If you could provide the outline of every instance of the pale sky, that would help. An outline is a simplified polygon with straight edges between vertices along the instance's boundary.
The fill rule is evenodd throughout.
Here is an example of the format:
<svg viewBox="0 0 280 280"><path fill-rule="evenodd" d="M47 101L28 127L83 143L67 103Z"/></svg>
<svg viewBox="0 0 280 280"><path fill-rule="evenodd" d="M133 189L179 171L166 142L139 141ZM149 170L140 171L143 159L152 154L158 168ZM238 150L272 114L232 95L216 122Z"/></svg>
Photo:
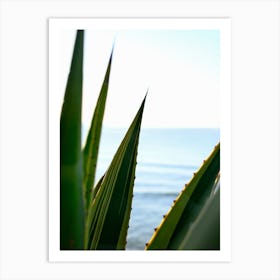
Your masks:
<svg viewBox="0 0 280 280"><path fill-rule="evenodd" d="M220 59L220 37L219 30L166 30L108 31L85 30L84 72L83 101L83 126L88 127L90 122L106 69L112 47L115 42L110 81L104 120L104 127L128 127L137 111L149 87L149 92L147 98L141 127L164 127L168 128L179 127L208 127L219 128L219 81ZM75 36L75 31L63 31L61 38L61 89L63 98L67 77L69 70Z"/></svg>

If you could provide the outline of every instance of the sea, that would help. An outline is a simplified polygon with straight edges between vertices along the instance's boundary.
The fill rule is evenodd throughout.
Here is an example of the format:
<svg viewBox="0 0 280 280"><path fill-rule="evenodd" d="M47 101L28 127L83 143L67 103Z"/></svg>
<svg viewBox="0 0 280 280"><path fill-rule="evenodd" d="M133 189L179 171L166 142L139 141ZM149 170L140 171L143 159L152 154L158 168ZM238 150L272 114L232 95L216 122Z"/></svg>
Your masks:
<svg viewBox="0 0 280 280"><path fill-rule="evenodd" d="M136 176L134 184L134 195L132 203L132 210L129 225L126 250L143 250L146 244L152 236L155 228L159 225L164 215L167 213L173 202L185 185L190 180L194 173L211 152L216 144L220 141L220 133L219 129L183 128L180 129L146 128L141 129L138 150L136 172ZM125 134L125 129L117 128L103 128L102 132L96 176L97 181L104 174Z"/></svg>

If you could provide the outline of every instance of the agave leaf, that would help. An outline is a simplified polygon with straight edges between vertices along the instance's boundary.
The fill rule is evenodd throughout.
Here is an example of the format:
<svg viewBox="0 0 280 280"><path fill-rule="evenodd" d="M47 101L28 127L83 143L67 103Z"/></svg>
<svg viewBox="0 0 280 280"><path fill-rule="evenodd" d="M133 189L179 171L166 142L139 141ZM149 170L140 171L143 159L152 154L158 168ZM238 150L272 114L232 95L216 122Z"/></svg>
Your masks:
<svg viewBox="0 0 280 280"><path fill-rule="evenodd" d="M140 129L145 100L145 98L131 125L118 149L103 179L98 182L98 189L93 199L90 204L86 227L86 232L85 245L86 249L96 250L97 249L104 250L125 249L127 232L131 210L132 199L133 195L133 188L135 176L136 160Z"/></svg>
<svg viewBox="0 0 280 280"><path fill-rule="evenodd" d="M198 250L220 250L220 189L219 186L207 201L196 220L191 226L188 232L185 237L180 244L179 249Z"/></svg>
<svg viewBox="0 0 280 280"><path fill-rule="evenodd" d="M60 124L60 250L66 250L83 249L84 223L84 216L82 186L82 164L81 141L81 117L82 95L83 61L83 52L84 30L78 30L76 37L70 70L67 83L61 115Z"/></svg>
<svg viewBox="0 0 280 280"><path fill-rule="evenodd" d="M145 250L158 250L179 249L189 230L192 223L195 221L204 205L211 195L212 190L215 186L214 182L219 172L220 166L220 144L218 144L208 158L194 175L190 182L186 185L184 189L174 202L174 204L166 215L150 240L146 246Z"/></svg>
<svg viewBox="0 0 280 280"><path fill-rule="evenodd" d="M87 138L85 146L83 150L84 176L83 178L84 194L86 212L91 198L95 177L99 146L102 128L102 124L106 102L109 82L110 73L113 51L112 50L102 87L99 96L92 119L90 129Z"/></svg>

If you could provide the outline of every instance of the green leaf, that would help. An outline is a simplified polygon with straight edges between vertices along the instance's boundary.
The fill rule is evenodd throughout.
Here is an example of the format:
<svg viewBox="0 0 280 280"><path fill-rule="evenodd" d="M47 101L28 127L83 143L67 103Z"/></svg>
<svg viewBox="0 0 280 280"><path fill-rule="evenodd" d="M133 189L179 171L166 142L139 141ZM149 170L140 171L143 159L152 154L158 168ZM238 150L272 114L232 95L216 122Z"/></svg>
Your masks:
<svg viewBox="0 0 280 280"><path fill-rule="evenodd" d="M95 177L99 146L102 128L102 124L106 102L109 82L110 73L113 51L112 50L105 76L101 90L99 96L91 122L91 126L88 134L85 146L83 150L84 174L83 181L85 206L87 212L88 206L91 198Z"/></svg>
<svg viewBox="0 0 280 280"><path fill-rule="evenodd" d="M182 241L178 249L182 250L186 249L191 250L220 250L220 188L218 187L208 200L195 221L190 227L188 233Z"/></svg>
<svg viewBox="0 0 280 280"><path fill-rule="evenodd" d="M131 125L127 132L103 178L99 182L98 190L90 204L86 228L86 234L85 245L86 249L96 250L97 249L104 250L125 249L127 232L131 210L136 163L137 152L142 116L145 102L145 98Z"/></svg>
<svg viewBox="0 0 280 280"><path fill-rule="evenodd" d="M220 169L220 144L218 144L208 158L194 175L190 182L186 185L184 190L178 196L168 213L164 218L152 237L146 246L145 250L159 250L180 249L185 238L188 233L191 226L195 221L207 201L211 195L212 190L215 186L215 181Z"/></svg>
<svg viewBox="0 0 280 280"><path fill-rule="evenodd" d="M60 120L60 250L74 250L83 248L84 224L83 193L82 195L82 164L81 141L81 117L82 95L83 63L83 52L84 30L78 30L76 37L71 66L68 78Z"/></svg>

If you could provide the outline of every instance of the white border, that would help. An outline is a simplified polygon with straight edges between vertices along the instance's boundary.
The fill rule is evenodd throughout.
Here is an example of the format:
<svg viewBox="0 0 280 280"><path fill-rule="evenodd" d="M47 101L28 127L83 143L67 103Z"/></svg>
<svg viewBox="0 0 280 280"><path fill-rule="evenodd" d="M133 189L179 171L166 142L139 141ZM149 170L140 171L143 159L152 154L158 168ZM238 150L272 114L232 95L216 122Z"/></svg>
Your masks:
<svg viewBox="0 0 280 280"><path fill-rule="evenodd" d="M231 258L231 156L231 98L230 94L231 84L231 20L228 18L218 19L187 19L183 18L169 19L115 19L50 19L49 22L49 261L56 262L106 262L133 262L137 261L142 262L180 262L184 261L189 262L229 262ZM163 29L167 30L190 29L197 30L201 29L206 30L216 29L220 31L221 53L220 101L221 123L220 131L221 139L221 184L222 188L221 195L221 250L217 251L100 251L59 251L59 204L59 128L60 102L56 99L59 94L59 49L59 38L60 32L64 29L104 29L116 30L129 29L133 30L140 29Z"/></svg>
<svg viewBox="0 0 280 280"><path fill-rule="evenodd" d="M32 280L45 279L90 279L119 280L144 279L165 280L174 279L227 280L238 279L273 280L280 279L279 206L279 83L279 40L280 0L225 0L139 1L77 1L73 0L49 1L40 0L36 1L23 0L19 1L1 0L0 5L0 80L0 130L1 160L0 193L0 279L28 279ZM228 263L102 263L49 263L48 258L48 121L48 27L48 17L144 17L148 16L161 17L220 17L231 16L232 22L232 261ZM261 154L256 158L255 150Z"/></svg>

